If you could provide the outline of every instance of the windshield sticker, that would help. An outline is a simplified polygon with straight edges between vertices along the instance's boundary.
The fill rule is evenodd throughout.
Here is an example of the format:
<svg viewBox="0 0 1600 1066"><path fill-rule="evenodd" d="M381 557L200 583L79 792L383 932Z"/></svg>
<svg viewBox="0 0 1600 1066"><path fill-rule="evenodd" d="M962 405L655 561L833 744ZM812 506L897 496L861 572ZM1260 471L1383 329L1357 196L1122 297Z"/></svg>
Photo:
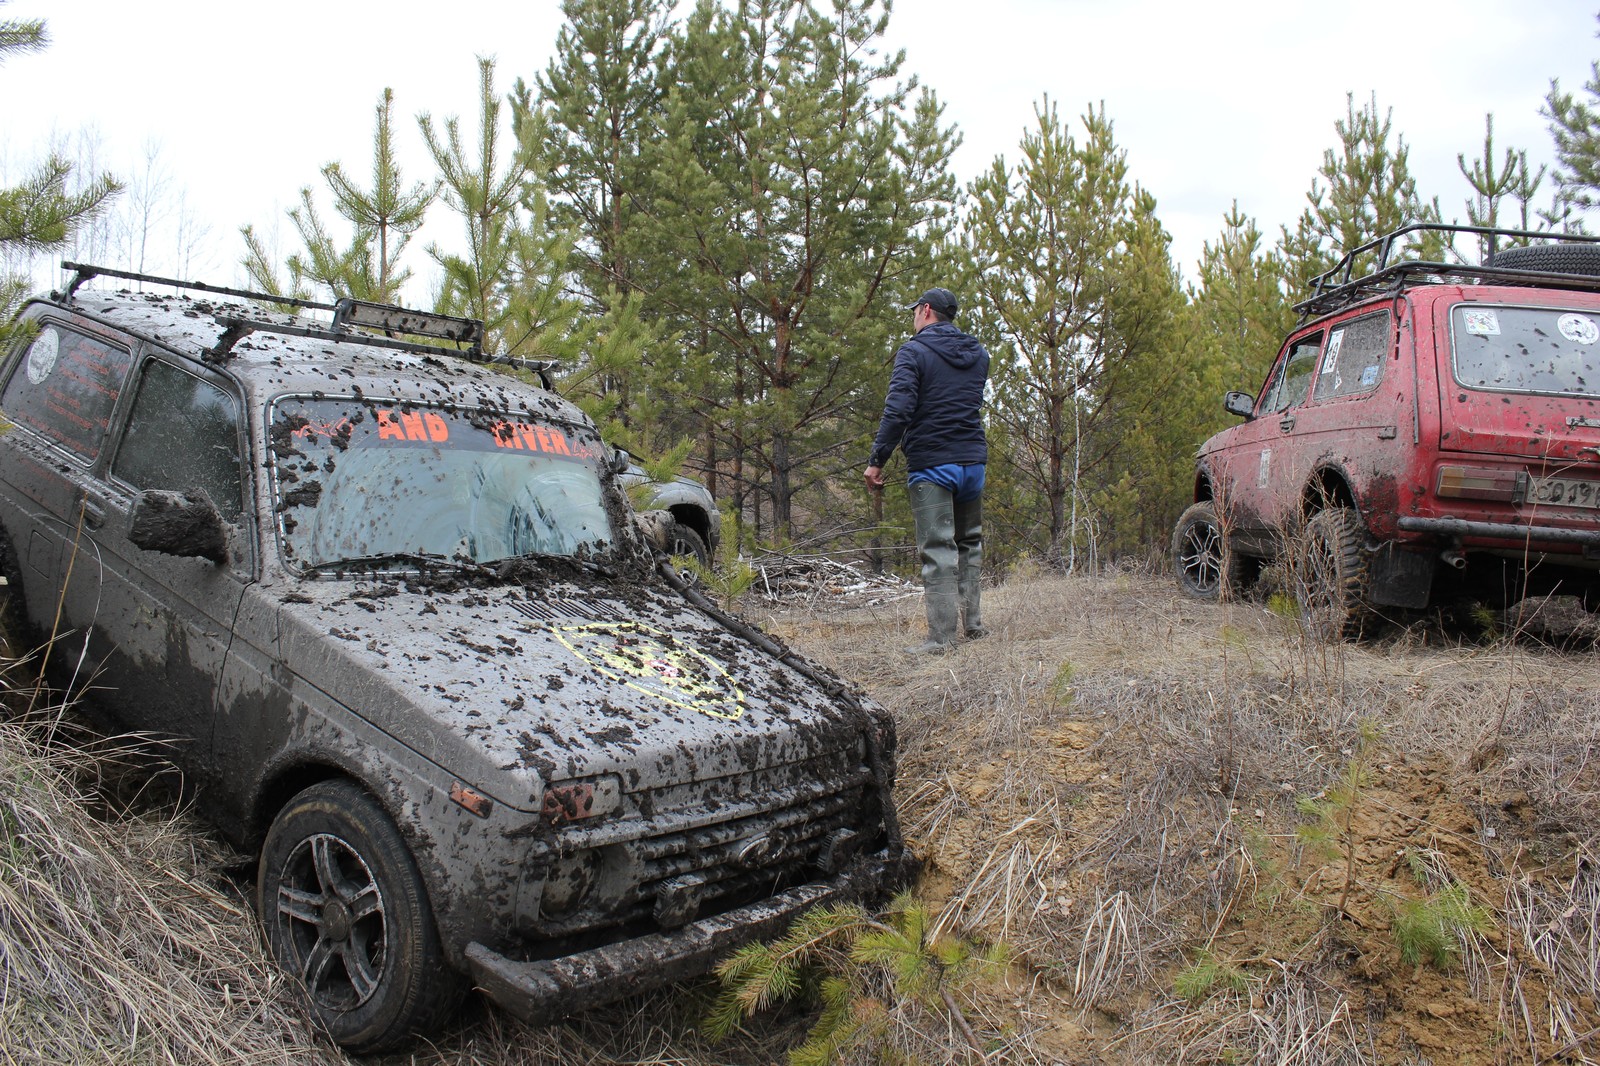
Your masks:
<svg viewBox="0 0 1600 1066"><path fill-rule="evenodd" d="M556 627L555 637L582 662L599 673L652 698L680 708L692 710L718 719L737 720L745 710L744 694L721 664L700 652L647 627L633 623L596 623Z"/></svg>
<svg viewBox="0 0 1600 1066"><path fill-rule="evenodd" d="M588 459L598 458L599 452L589 444L574 439L555 427L539 424L500 422L491 429L494 441L499 448L534 451L568 457Z"/></svg>
<svg viewBox="0 0 1600 1066"><path fill-rule="evenodd" d="M54 369L59 356L60 342L59 334L54 329L47 329L40 334L29 349L26 367L27 379L34 385L40 385L48 378Z"/></svg>
<svg viewBox="0 0 1600 1066"><path fill-rule="evenodd" d="M1360 383L1364 387L1370 386L1376 383L1379 377L1380 367L1376 365L1364 367Z"/></svg>
<svg viewBox="0 0 1600 1066"><path fill-rule="evenodd" d="M1563 337L1576 343L1590 345L1600 339L1600 329L1588 316L1572 313L1561 315L1558 321L1558 327Z"/></svg>
<svg viewBox="0 0 1600 1066"><path fill-rule="evenodd" d="M1498 336L1501 332L1496 312L1489 310L1468 309L1462 312L1463 322L1468 334L1478 336Z"/></svg>
<svg viewBox="0 0 1600 1066"><path fill-rule="evenodd" d="M1331 335L1320 372L1325 375L1333 371L1336 366L1344 335L1344 329L1334 331Z"/></svg>

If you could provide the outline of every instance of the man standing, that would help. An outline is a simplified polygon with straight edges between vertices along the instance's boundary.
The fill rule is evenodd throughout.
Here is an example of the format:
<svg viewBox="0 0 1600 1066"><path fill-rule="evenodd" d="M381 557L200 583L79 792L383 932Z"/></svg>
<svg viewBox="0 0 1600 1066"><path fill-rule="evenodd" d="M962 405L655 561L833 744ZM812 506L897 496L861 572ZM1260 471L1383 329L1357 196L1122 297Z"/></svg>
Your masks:
<svg viewBox="0 0 1600 1066"><path fill-rule="evenodd" d="M912 654L943 654L954 645L959 624L969 640L987 635L980 613L982 495L987 456L981 409L990 359L982 343L950 324L958 309L956 298L947 288L931 288L912 305L914 334L896 353L888 394L865 474L866 484L876 493L884 484L882 468L898 445L904 451L909 469L908 485L922 567L928 625L928 640L907 650Z"/></svg>

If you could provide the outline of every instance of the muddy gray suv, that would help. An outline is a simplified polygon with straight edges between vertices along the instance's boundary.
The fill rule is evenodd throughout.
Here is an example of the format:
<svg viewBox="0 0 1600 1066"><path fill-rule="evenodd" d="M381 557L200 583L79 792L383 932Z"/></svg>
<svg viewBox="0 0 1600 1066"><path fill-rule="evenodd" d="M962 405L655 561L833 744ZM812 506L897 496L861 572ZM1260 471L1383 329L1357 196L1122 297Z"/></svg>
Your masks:
<svg viewBox="0 0 1600 1066"><path fill-rule="evenodd" d="M347 301L270 311L260 295L71 264L71 285L23 309L32 331L0 369L0 551L14 611L41 633L53 629L50 663L93 670L95 689L126 726L167 736L205 811L232 841L259 854L258 907L270 951L304 982L317 1015L340 1043L362 1052L389 1047L438 1025L471 984L520 1017L543 1020L702 971L734 944L773 933L813 903L884 889L904 868L892 802L893 726L887 715L832 676L704 600L636 532L614 461L587 417L552 391L484 366L481 323ZM162 293L95 290L95 277L127 279Z"/></svg>

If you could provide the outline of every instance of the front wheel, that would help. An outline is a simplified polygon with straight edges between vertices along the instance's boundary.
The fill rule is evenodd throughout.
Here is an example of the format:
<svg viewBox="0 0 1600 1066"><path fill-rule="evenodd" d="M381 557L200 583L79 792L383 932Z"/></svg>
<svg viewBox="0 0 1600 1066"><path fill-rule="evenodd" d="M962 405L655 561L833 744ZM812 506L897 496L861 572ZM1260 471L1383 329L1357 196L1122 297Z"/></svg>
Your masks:
<svg viewBox="0 0 1600 1066"><path fill-rule="evenodd" d="M1172 561L1175 576L1184 594L1199 600L1214 601L1229 597L1239 588L1238 561L1233 552L1211 501L1201 501L1192 505L1183 512L1174 530L1172 541Z"/></svg>
<svg viewBox="0 0 1600 1066"><path fill-rule="evenodd" d="M1368 620L1369 610L1366 602L1368 558L1362 547L1365 531L1358 515L1350 507L1332 507L1317 513L1307 523L1297 561L1295 580L1302 621L1308 632L1320 639L1334 641L1359 638Z"/></svg>
<svg viewBox="0 0 1600 1066"><path fill-rule="evenodd" d="M673 521L668 533L668 541L667 554L672 557L693 557L702 568L710 568L710 552L705 540L696 530L678 521Z"/></svg>
<svg viewBox="0 0 1600 1066"><path fill-rule="evenodd" d="M447 965L420 873L392 820L369 794L348 781L326 781L298 793L274 820L263 847L258 875L259 910L269 948L279 964L303 983L317 1018L336 1042L356 1054L389 1049L438 1026L459 1001L465 985Z"/></svg>

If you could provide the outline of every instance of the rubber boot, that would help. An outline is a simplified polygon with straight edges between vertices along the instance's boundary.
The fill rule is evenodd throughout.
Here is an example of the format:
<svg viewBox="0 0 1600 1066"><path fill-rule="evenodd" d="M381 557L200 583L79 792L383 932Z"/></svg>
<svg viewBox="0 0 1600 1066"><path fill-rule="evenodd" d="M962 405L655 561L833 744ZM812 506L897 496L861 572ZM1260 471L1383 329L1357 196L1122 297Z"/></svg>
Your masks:
<svg viewBox="0 0 1600 1066"><path fill-rule="evenodd" d="M989 631L982 622L981 609L982 521L982 495L967 501L956 501L953 506L955 540L958 552L958 588L962 620L962 629L967 639L978 639L988 635Z"/></svg>
<svg viewBox="0 0 1600 1066"><path fill-rule="evenodd" d="M906 650L911 655L944 654L955 642L958 618L957 593L957 552L954 530L954 509L952 493L932 482L916 482L908 486L921 560L928 629L927 640Z"/></svg>

